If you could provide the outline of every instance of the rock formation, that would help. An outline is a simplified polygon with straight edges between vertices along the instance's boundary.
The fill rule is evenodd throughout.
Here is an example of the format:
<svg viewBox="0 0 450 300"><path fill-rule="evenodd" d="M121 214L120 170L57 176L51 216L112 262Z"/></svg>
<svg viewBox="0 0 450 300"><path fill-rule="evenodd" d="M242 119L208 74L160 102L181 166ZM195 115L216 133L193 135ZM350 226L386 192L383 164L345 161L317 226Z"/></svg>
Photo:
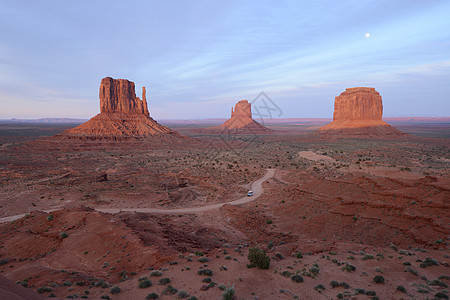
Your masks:
<svg viewBox="0 0 450 300"><path fill-rule="evenodd" d="M166 127L159 124L150 117L146 99L146 91L144 86L142 93L142 100L136 96L134 83L125 79L114 79L110 77L102 78L99 92L100 104L100 113L92 118L87 122L80 125L74 128L64 131L61 136L68 138L99 140L105 139L118 140L122 140L132 138L139 138L151 136L175 135L179 136L176 132Z"/></svg>
<svg viewBox="0 0 450 300"><path fill-rule="evenodd" d="M252 115L251 108L251 104L246 100L241 100L235 105L234 110L231 107L231 118L221 125L217 127L206 128L205 130L212 132L215 132L223 134L268 134L273 133L273 130L265 127L259 123L253 120Z"/></svg>
<svg viewBox="0 0 450 300"><path fill-rule="evenodd" d="M316 133L327 135L332 135L336 137L363 137L367 138L406 135L397 129L382 121L383 108L381 95L373 88L365 87L357 87L353 88L348 88L335 99L333 121L320 129Z"/></svg>

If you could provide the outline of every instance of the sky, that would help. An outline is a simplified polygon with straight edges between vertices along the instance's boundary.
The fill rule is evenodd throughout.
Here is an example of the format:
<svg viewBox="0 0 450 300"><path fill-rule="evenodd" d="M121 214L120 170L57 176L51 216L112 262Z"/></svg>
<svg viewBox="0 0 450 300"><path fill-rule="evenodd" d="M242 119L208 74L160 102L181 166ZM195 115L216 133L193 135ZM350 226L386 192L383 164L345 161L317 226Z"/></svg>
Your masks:
<svg viewBox="0 0 450 300"><path fill-rule="evenodd" d="M99 112L99 85L103 77L124 78L136 83L136 95L141 96L141 87L146 85L150 114L156 119L196 119L229 117L231 107L241 99L253 100L263 91L280 110L276 117L293 118L332 117L334 98L347 88L361 86L373 87L382 95L385 117L426 116L450 117L450 1L426 0L421 1L409 0L382 1L350 0L341 1L279 0L222 0L120 1L0 0L0 119L21 118L90 118Z"/></svg>

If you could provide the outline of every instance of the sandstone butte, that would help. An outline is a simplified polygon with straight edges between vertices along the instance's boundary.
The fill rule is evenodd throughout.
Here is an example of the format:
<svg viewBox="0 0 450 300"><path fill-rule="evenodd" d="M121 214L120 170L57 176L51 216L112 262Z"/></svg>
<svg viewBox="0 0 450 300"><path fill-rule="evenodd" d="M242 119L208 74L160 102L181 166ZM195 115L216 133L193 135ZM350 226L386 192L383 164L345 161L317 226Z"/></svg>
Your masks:
<svg viewBox="0 0 450 300"><path fill-rule="evenodd" d="M102 78L99 92L100 104L100 113L95 116L88 121L72 129L65 130L60 136L66 138L88 140L124 140L134 138L176 136L181 136L176 132L164 126L159 124L150 116L147 104L145 87L143 87L142 98L136 97L134 83L125 79L114 79L110 77Z"/></svg>
<svg viewBox="0 0 450 300"><path fill-rule="evenodd" d="M333 121L325 126L318 129L317 133L326 135L330 135L338 137L342 136L371 138L378 137L392 137L406 135L402 132L383 121L382 120L383 110L382 97L374 88L366 87L357 87L353 88L348 88L335 99L334 108Z"/></svg>
<svg viewBox="0 0 450 300"><path fill-rule="evenodd" d="M273 130L265 127L256 121L252 119L251 104L246 100L241 100L235 105L234 110L231 107L231 118L221 125L216 127L206 128L206 130L220 132L226 134L268 134L273 133Z"/></svg>

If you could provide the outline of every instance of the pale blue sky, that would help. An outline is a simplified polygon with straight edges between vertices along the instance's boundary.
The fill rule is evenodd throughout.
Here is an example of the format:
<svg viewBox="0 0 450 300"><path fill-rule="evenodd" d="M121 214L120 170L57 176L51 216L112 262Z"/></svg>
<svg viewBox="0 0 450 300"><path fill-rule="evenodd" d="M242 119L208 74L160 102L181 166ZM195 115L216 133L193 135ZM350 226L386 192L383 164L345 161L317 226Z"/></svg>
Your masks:
<svg viewBox="0 0 450 300"><path fill-rule="evenodd" d="M58 117L89 118L99 112L98 88L102 77L125 78L135 82L139 97L142 85L147 86L150 114L157 119L183 119L228 117L231 107L240 99L252 100L263 90L283 111L283 117L332 117L334 98L349 87L362 86L375 87L383 97L385 116L450 116L450 1L422 0L356 1L213 1L76 1L42 0L38 1L0 0L0 118L25 118Z"/></svg>

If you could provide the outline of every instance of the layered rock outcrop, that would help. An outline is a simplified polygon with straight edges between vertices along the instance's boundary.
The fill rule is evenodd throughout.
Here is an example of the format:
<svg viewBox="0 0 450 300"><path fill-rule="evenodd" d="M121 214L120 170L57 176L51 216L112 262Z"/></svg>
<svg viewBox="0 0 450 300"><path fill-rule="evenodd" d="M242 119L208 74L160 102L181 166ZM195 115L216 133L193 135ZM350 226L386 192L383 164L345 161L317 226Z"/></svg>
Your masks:
<svg viewBox="0 0 450 300"><path fill-rule="evenodd" d="M348 88L335 99L334 108L333 121L317 131L318 133L326 135L332 135L336 137L359 137L366 138L398 136L405 134L388 124L382 121L383 107L381 95L374 88L366 87L357 87L353 88Z"/></svg>
<svg viewBox="0 0 450 300"><path fill-rule="evenodd" d="M125 79L114 79L110 77L102 78L99 92L100 104L100 113L92 118L87 122L80 125L74 128L64 131L61 136L69 138L99 140L103 139L120 140L131 138L141 138L150 136L179 135L174 131L164 126L159 124L153 119L150 116L147 104L145 87L143 87L142 100L136 96L134 83Z"/></svg>
<svg viewBox="0 0 450 300"><path fill-rule="evenodd" d="M273 133L273 130L265 127L256 121L252 119L251 104L246 100L240 100L231 111L231 118L221 125L217 127L206 128L205 130L222 134L268 134Z"/></svg>

